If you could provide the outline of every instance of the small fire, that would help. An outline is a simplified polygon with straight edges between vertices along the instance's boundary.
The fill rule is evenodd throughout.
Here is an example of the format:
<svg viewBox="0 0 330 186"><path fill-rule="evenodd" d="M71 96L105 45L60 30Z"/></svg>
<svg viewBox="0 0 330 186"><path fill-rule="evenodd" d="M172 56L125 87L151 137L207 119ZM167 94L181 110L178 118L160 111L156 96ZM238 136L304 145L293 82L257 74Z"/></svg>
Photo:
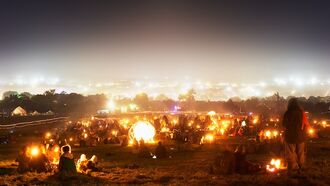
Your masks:
<svg viewBox="0 0 330 186"><path fill-rule="evenodd" d="M223 129L222 127L220 130L221 135L224 135L225 131L224 127Z"/></svg>
<svg viewBox="0 0 330 186"><path fill-rule="evenodd" d="M272 137L271 136L271 133L268 129L265 133L265 137L268 138Z"/></svg>
<svg viewBox="0 0 330 186"><path fill-rule="evenodd" d="M316 136L315 132L316 133L314 128L309 128L308 131L308 135L311 137L315 137Z"/></svg>
<svg viewBox="0 0 330 186"><path fill-rule="evenodd" d="M57 145L54 149L55 154L56 153L59 153L59 147Z"/></svg>
<svg viewBox="0 0 330 186"><path fill-rule="evenodd" d="M266 170L270 172L275 172L279 170L284 168L282 165L281 159L272 159L270 163L271 164L266 165Z"/></svg>
<svg viewBox="0 0 330 186"><path fill-rule="evenodd" d="M214 135L210 134L206 134L208 135L203 136L201 140L201 144L208 143L212 143L214 140Z"/></svg>
<svg viewBox="0 0 330 186"><path fill-rule="evenodd" d="M161 128L161 132L169 132L170 130L170 129L166 127L162 127L164 128Z"/></svg>

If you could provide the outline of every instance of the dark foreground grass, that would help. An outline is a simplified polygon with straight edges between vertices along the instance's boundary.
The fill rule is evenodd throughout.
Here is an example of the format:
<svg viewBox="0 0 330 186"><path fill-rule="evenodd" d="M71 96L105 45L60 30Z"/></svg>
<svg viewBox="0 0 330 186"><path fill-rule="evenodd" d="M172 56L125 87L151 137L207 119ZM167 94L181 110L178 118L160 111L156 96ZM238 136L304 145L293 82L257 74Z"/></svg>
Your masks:
<svg viewBox="0 0 330 186"><path fill-rule="evenodd" d="M100 172L93 172L87 175L79 175L71 179L63 180L53 173L34 173L18 174L16 171L16 166L14 162L17 146L0 146L0 157L2 161L0 163L0 185L128 185L135 185L139 184L148 185L245 185L243 186L253 185L330 185L330 143L327 138L310 141L308 144L308 154L307 169L302 173L288 177L285 172L274 174L264 172L251 175L221 175L211 174L210 168L217 153L223 150L225 145L212 145L189 147L182 151L178 151L173 145L169 145L171 158L162 160L158 159L147 159L139 158L134 153L132 148L122 148L118 146L110 145L102 145L97 147L85 148L74 148L73 151L76 158L79 158L80 154L84 153L89 157L95 154L99 157L100 163ZM268 154L250 154L249 159L264 165L273 156Z"/></svg>

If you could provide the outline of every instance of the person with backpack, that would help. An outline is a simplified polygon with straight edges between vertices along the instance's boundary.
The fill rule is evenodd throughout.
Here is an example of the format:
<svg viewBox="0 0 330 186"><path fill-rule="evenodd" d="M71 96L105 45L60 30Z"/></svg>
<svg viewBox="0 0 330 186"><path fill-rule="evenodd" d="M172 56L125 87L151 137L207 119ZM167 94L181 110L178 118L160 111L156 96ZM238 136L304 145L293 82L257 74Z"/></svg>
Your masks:
<svg viewBox="0 0 330 186"><path fill-rule="evenodd" d="M305 161L305 156L306 146L305 144L307 136L307 130L310 126L305 112L303 110L299 104L298 100L295 98L289 99L287 110L283 117L283 122L282 124L285 130L284 140L285 152L286 159L288 163L288 171L289 175L292 171L299 171L303 168Z"/></svg>

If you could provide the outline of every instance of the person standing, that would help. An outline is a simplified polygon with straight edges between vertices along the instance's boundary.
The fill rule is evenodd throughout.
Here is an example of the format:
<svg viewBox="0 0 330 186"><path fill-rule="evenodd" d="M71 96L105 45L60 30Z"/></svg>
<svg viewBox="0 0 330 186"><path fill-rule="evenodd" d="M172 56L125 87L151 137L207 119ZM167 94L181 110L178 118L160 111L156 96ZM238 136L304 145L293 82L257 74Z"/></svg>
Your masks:
<svg viewBox="0 0 330 186"><path fill-rule="evenodd" d="M285 149L285 153L286 159L288 163L288 169L289 173L296 170L300 171L303 167L305 162L306 154L306 142L307 136L306 132L309 125L307 117L304 111L299 104L298 100L295 97L289 100L288 106L283 118L283 126L285 129L284 143Z"/></svg>

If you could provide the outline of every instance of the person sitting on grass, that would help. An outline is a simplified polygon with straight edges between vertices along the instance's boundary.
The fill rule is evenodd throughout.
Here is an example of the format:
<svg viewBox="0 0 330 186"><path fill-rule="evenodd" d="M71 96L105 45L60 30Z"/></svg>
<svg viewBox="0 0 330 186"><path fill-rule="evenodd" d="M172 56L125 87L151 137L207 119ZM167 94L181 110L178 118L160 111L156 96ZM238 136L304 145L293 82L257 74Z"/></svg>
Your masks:
<svg viewBox="0 0 330 186"><path fill-rule="evenodd" d="M157 158L167 158L167 152L166 148L162 145L162 142L158 142L158 145L155 150L155 154Z"/></svg>
<svg viewBox="0 0 330 186"><path fill-rule="evenodd" d="M145 143L143 139L141 139L139 143L139 149L138 156L142 158L150 158L151 156L149 148L145 145Z"/></svg>
<svg viewBox="0 0 330 186"><path fill-rule="evenodd" d="M23 173L29 171L29 160L30 162L29 156L28 158L26 151L27 153L27 146L24 146L20 151L18 157L17 156L16 162L18 162L18 171L19 173Z"/></svg>
<svg viewBox="0 0 330 186"><path fill-rule="evenodd" d="M235 173L242 174L250 174L259 172L261 170L259 165L255 164L254 164L250 162L246 159L247 154L246 151L246 147L242 145L239 145L235 151L234 155L235 157Z"/></svg>
<svg viewBox="0 0 330 186"><path fill-rule="evenodd" d="M62 147L62 152L63 152L60 158L59 165L59 172L64 174L68 176L76 174L77 172L75 164L73 155L70 151L70 146L67 145Z"/></svg>
<svg viewBox="0 0 330 186"><path fill-rule="evenodd" d="M77 162L77 168L78 172L83 173L87 170L87 165L88 161L86 156L85 154L81 154L80 158Z"/></svg>
<svg viewBox="0 0 330 186"><path fill-rule="evenodd" d="M87 169L92 171L95 172L100 170L97 168L97 166L98 160L96 156L94 154L90 160L88 160L87 165Z"/></svg>

